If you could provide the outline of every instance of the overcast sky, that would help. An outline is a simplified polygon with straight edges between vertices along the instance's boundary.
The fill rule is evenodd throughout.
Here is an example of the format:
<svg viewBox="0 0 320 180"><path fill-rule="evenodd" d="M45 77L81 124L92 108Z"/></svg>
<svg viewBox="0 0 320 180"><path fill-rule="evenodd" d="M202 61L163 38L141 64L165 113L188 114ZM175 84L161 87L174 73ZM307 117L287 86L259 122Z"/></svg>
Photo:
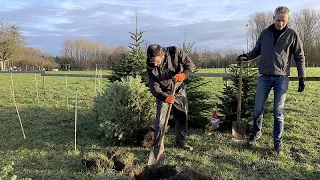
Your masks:
<svg viewBox="0 0 320 180"><path fill-rule="evenodd" d="M151 0L75 0L71 1L55 0L0 0L0 18L4 19L21 27L23 35L26 37L28 46L33 46L53 55L59 55L61 52L61 45L65 39L85 39L97 42L109 46L128 46L131 41L129 32L135 32L135 11L138 15L138 30L145 31L144 38L148 43L156 43L166 46L181 44L183 42L185 29L187 30L187 42L195 42L195 47L202 48L207 48L212 50L219 49L235 49L244 50L246 47L246 26L249 16L255 12L268 11L273 11L277 6L284 5L290 8L293 13L305 8L315 9L320 10L320 0L262 0L163 0L159 1Z"/></svg>

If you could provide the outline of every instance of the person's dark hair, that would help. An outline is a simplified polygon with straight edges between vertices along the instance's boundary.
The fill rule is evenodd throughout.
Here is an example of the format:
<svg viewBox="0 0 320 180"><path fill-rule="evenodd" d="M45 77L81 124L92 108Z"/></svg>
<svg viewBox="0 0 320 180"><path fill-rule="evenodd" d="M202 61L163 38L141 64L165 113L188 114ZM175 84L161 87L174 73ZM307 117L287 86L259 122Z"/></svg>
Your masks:
<svg viewBox="0 0 320 180"><path fill-rule="evenodd" d="M163 49L160 45L156 44L151 44L153 45L149 45L147 51L147 55L149 59L150 59L157 56L161 56L162 52L163 54Z"/></svg>

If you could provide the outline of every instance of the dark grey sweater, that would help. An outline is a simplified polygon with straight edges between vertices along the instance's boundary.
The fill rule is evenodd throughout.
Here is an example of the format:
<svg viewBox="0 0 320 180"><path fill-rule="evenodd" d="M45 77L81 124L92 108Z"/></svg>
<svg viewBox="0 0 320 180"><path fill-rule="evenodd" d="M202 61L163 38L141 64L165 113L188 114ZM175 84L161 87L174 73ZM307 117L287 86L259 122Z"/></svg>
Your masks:
<svg viewBox="0 0 320 180"><path fill-rule="evenodd" d="M171 46L164 48L165 54L165 58L160 67L154 67L154 63L150 63L149 57L147 60L147 69L149 81L149 87L152 95L163 102L174 87L173 78L175 74L181 73L185 73L187 78L196 69L194 64L187 54L183 52L179 47ZM176 94L185 89L186 87L184 83L181 83L179 87L176 90Z"/></svg>
<svg viewBox="0 0 320 180"><path fill-rule="evenodd" d="M261 58L259 64L259 73L269 75L290 75L290 71L291 59L293 55L297 68L298 72L298 77L306 77L305 64L305 58L302 43L297 33L291 28L287 28L279 37L275 43L274 41L274 37L272 29L273 24L261 32L260 36L255 45L254 49L247 54L249 60L253 59L261 55Z"/></svg>

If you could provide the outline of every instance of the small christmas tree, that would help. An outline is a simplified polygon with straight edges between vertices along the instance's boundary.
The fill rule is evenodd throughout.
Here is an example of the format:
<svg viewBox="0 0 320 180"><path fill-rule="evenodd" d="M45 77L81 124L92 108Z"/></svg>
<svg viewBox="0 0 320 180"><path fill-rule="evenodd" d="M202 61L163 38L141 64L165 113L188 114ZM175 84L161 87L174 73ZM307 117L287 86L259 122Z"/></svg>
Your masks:
<svg viewBox="0 0 320 180"><path fill-rule="evenodd" d="M206 85L209 82L204 80L204 78L193 74L191 74L189 78L184 81L187 85L187 93L189 108L188 116L189 120L189 127L198 128L202 128L211 120L205 115L210 111L210 107L211 109L213 105L206 100L211 98L211 94L207 92L200 89L199 87Z"/></svg>
<svg viewBox="0 0 320 180"><path fill-rule="evenodd" d="M231 86L225 85L223 89L222 94L217 97L221 100L221 104L216 105L221 111L221 113L225 115L225 121L232 121L236 120L237 114L237 104L238 100L237 99L239 80L239 70L238 66L233 66L228 70L231 74L231 82L232 80ZM253 62L249 62L245 64L242 80L243 82L242 91L242 95L241 114L241 118L249 118L253 116L255 93L258 74L257 68Z"/></svg>
<svg viewBox="0 0 320 180"><path fill-rule="evenodd" d="M102 133L107 144L112 145L127 144L133 141L137 138L136 130L153 125L154 123L156 106L155 108L155 100L149 90L141 81L140 75L135 78L129 76L120 80L122 81L116 81L112 83L109 83L102 95L97 97L94 102L94 110L97 119L100 124L100 129Z"/></svg>
<svg viewBox="0 0 320 180"><path fill-rule="evenodd" d="M211 97L210 93L204 91L198 88L205 85L209 83L202 77L192 74L191 74L188 79L184 80L187 86L187 93L189 108L188 116L189 122L189 127L198 128L203 128L210 120L205 114L211 110L209 109L213 106L206 100L211 98ZM182 47L178 44L181 49L187 54L190 52L195 42L186 44L186 28L185 30L183 46Z"/></svg>

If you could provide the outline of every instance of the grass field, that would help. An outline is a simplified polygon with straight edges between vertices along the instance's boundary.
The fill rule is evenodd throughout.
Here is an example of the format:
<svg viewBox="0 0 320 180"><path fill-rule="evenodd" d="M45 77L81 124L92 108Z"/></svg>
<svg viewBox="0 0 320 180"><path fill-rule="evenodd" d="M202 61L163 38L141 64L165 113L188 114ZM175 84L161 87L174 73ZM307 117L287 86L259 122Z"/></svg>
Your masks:
<svg viewBox="0 0 320 180"><path fill-rule="evenodd" d="M131 179L117 172L111 171L102 173L87 170L82 163L83 156L91 152L104 154L108 151L114 149L126 149L133 153L138 164L146 165L149 149L133 147L107 147L96 138L98 125L95 121L92 108L95 85L95 78L68 78L68 106L66 98L66 77L45 77L45 87L43 87L43 78L38 74L12 74L15 98L27 139L23 138L10 87L11 83L11 74L0 74L0 133L0 179L9 179L13 177L20 179ZM263 126L263 136L254 149L249 149L242 143L232 142L230 133L217 131L209 135L201 129L190 129L189 134L189 144L193 146L195 150L191 152L177 150L173 147L174 137L172 129L166 137L166 165L176 165L179 170L190 168L200 173L219 177L223 179L320 179L320 91L320 82L313 82L309 81L303 94L297 92L297 82L290 82L286 104L285 132L283 143L284 154L279 157L272 152L272 138L273 114L266 114ZM215 95L219 94L223 87L222 78L205 78L210 82L203 89L210 92L213 97L210 101L217 102ZM74 105L76 90L78 94L78 136L77 147L79 151L74 151ZM307 68L307 76L319 76L320 68ZM216 72L223 73L225 69L200 69L199 72ZM95 74L95 72L76 72L87 74ZM107 83L106 79L102 79L103 87ZM293 67L292 76L296 76L296 72ZM38 88L38 102L36 86ZM110 72L102 72L107 75Z"/></svg>

